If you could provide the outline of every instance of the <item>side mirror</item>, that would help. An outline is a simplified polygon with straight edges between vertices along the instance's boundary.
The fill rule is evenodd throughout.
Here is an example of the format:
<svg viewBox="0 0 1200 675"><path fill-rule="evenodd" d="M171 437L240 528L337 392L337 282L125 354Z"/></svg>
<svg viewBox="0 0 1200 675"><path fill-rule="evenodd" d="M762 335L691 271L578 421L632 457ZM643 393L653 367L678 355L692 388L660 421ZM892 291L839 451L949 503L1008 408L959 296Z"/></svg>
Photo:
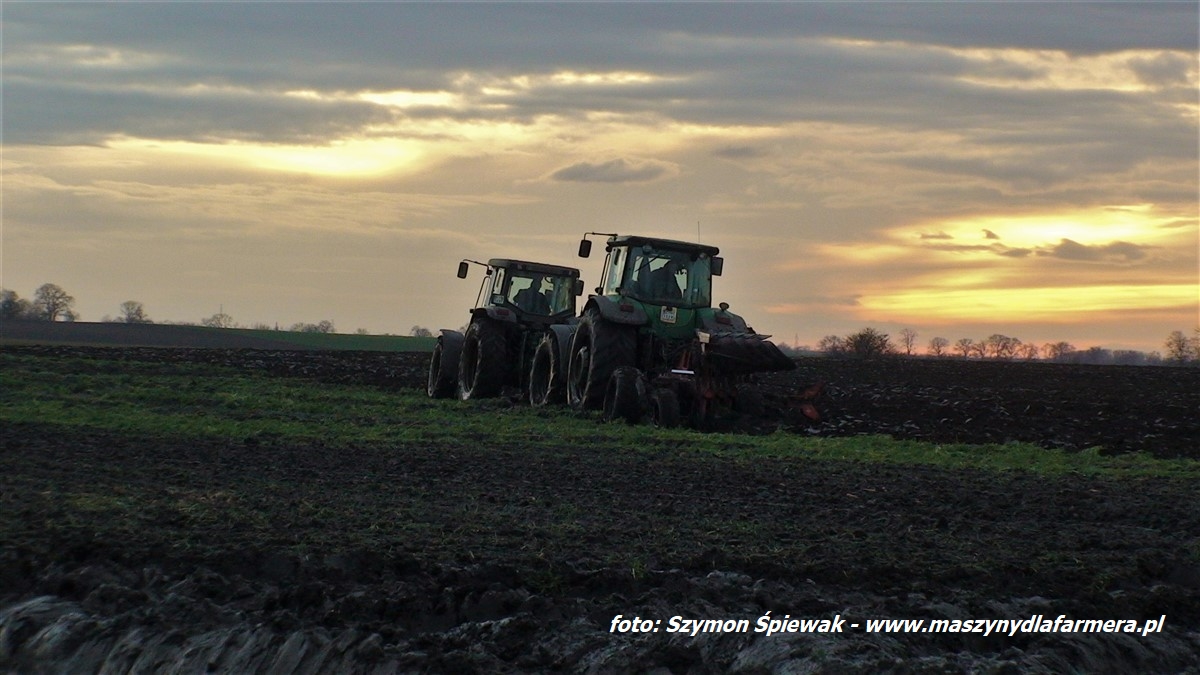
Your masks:
<svg viewBox="0 0 1200 675"><path fill-rule="evenodd" d="M461 261L458 266L457 274L458 278L466 278L468 274L469 268L469 264L465 261Z"/></svg>
<svg viewBox="0 0 1200 675"><path fill-rule="evenodd" d="M711 260L711 274L714 276L721 276L723 269L723 258L715 255Z"/></svg>
<svg viewBox="0 0 1200 675"><path fill-rule="evenodd" d="M586 258L590 256L590 254L592 243L591 241L583 238L580 243L578 252L578 256L582 258Z"/></svg>
<svg viewBox="0 0 1200 675"><path fill-rule="evenodd" d="M584 281L581 279L576 279L574 283L573 291L575 296L582 296L584 291Z"/></svg>

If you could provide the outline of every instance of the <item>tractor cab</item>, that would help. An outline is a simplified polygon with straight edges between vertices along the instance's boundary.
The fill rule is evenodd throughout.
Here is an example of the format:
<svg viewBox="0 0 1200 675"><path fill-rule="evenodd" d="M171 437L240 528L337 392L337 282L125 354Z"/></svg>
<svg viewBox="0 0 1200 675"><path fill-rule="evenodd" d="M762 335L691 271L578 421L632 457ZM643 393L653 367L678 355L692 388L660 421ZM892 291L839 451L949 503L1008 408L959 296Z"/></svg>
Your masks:
<svg viewBox="0 0 1200 675"><path fill-rule="evenodd" d="M721 275L722 261L716 247L680 241L633 236L610 235L606 246L607 260L597 294L608 297L628 297L647 304L692 309L711 308L712 277ZM591 241L584 238L581 243L579 255L584 258L590 255Z"/></svg>
<svg viewBox="0 0 1200 675"><path fill-rule="evenodd" d="M555 321L573 316L576 308L574 299L582 294L583 286L578 269L510 259L490 259L486 264L487 270L476 301L474 312L484 311L493 318L510 321L541 319ZM465 278L471 261L464 261L459 264L458 277Z"/></svg>
<svg viewBox="0 0 1200 675"><path fill-rule="evenodd" d="M695 330L712 322L716 310L712 310L712 277L721 275L723 264L718 247L688 242L629 235L609 235L606 244L607 258L596 298L588 301L599 307L606 317L621 323L647 325L655 336L667 339L688 340L695 338ZM579 256L589 257L592 242L585 237L580 244Z"/></svg>

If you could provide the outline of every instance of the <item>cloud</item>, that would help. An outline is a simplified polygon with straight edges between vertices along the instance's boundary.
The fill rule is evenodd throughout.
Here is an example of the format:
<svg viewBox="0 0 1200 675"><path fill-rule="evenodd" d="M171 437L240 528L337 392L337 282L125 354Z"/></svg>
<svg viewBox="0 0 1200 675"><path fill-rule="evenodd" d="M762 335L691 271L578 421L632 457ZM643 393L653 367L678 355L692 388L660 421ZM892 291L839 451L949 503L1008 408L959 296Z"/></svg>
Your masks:
<svg viewBox="0 0 1200 675"><path fill-rule="evenodd" d="M1115 262L1130 263L1142 260L1147 257L1147 247L1124 241L1118 241L1103 245L1088 246L1064 237L1056 246L1039 252L1039 255L1047 255L1066 260L1092 262Z"/></svg>
<svg viewBox="0 0 1200 675"><path fill-rule="evenodd" d="M711 153L715 156L727 159L752 159L766 156L768 152L758 147L743 145L737 146L726 146L716 149Z"/></svg>
<svg viewBox="0 0 1200 675"><path fill-rule="evenodd" d="M1001 238L997 234L990 230L986 228L982 230L986 239L993 240L998 240Z"/></svg>
<svg viewBox="0 0 1200 675"><path fill-rule="evenodd" d="M673 173L673 167L663 162L632 160L619 158L599 163L581 162L564 167L553 172L549 177L555 181L575 182L630 183L650 182Z"/></svg>
<svg viewBox="0 0 1200 675"><path fill-rule="evenodd" d="M1194 62L1179 54L1164 53L1150 57L1135 59L1130 62L1130 67L1142 83L1152 87L1187 86L1189 82L1189 73L1194 67Z"/></svg>

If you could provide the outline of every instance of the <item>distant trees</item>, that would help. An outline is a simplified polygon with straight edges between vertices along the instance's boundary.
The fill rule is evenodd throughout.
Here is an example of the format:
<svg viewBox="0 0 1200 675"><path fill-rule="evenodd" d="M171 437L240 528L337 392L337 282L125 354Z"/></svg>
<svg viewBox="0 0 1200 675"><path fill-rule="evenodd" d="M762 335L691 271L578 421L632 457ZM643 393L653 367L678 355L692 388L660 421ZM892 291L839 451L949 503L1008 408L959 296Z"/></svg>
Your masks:
<svg viewBox="0 0 1200 675"><path fill-rule="evenodd" d="M293 332L318 333L331 333L335 332L333 322L327 320L323 320L315 324L309 323L295 323L289 330Z"/></svg>
<svg viewBox="0 0 1200 675"><path fill-rule="evenodd" d="M1017 350L1022 344L1019 339L999 334L994 334L983 340L983 355L998 359L1010 359L1016 354Z"/></svg>
<svg viewBox="0 0 1200 675"><path fill-rule="evenodd" d="M125 323L134 324L148 324L154 322L146 315L143 303L130 300L122 303L120 307L121 311L120 321Z"/></svg>
<svg viewBox="0 0 1200 675"><path fill-rule="evenodd" d="M823 338L818 342L817 349L827 354L834 355L847 355L862 358L871 358L891 354L895 352L888 335L869 327L843 337L830 335Z"/></svg>
<svg viewBox="0 0 1200 675"><path fill-rule="evenodd" d="M223 312L219 312L207 318L201 319L201 326L216 328L231 328L236 327L236 323L231 316Z"/></svg>
<svg viewBox="0 0 1200 675"><path fill-rule="evenodd" d="M827 335L819 340L817 344L817 351L831 355L836 355L844 353L844 344L841 337L834 335Z"/></svg>
<svg viewBox="0 0 1200 675"><path fill-rule="evenodd" d="M424 338L433 337L433 334L431 330L425 327L414 325L410 331L410 336Z"/></svg>
<svg viewBox="0 0 1200 675"><path fill-rule="evenodd" d="M1029 361L1041 358L1048 361L1089 364L1158 365L1164 363L1164 357L1155 351L1115 350L1095 346L1080 350L1069 342L1059 341L1041 345L1025 342L1015 337L995 333L979 341L968 338L961 338L953 343L942 337L931 338L924 355L941 358L955 355L959 358L1009 360L1018 358ZM865 328L846 336L828 335L818 341L816 350L827 355L869 357L893 355L915 356L913 347L917 333L909 329L902 329L899 336L904 349L900 353L892 344L887 334L873 328ZM1165 343L1166 351L1165 362L1174 365L1200 365L1200 328L1196 328L1191 338L1181 331L1172 331Z"/></svg>
<svg viewBox="0 0 1200 675"><path fill-rule="evenodd" d="M7 320L30 318L32 307L30 302L22 298L14 291L3 288L0 292L0 319Z"/></svg>
<svg viewBox="0 0 1200 675"><path fill-rule="evenodd" d="M1063 341L1044 344L1041 350L1044 358L1048 360L1059 361L1067 360L1069 356L1077 350L1070 343Z"/></svg>
<svg viewBox="0 0 1200 675"><path fill-rule="evenodd" d="M73 310L76 299L56 284L45 283L36 290L32 302L23 299L14 291L0 288L0 318L53 321L77 321L80 315Z"/></svg>

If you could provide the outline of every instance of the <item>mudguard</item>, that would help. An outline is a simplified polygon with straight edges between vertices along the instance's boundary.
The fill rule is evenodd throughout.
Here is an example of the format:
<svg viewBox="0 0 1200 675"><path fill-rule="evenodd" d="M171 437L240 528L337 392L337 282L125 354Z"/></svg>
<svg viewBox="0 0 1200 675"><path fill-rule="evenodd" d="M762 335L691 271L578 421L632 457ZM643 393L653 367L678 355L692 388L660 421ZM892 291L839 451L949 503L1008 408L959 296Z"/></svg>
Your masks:
<svg viewBox="0 0 1200 675"><path fill-rule="evenodd" d="M755 333L747 325L742 317L726 310L713 310L711 311L703 311L700 315L701 330L711 333Z"/></svg>
<svg viewBox="0 0 1200 675"><path fill-rule="evenodd" d="M453 353L453 361L457 364L458 355L461 351L462 346L464 339L464 334L458 331L446 329L441 329L439 339L443 347L443 353Z"/></svg>
<svg viewBox="0 0 1200 675"><path fill-rule="evenodd" d="M647 315L639 303L623 303L605 296L592 296L587 304L596 306L604 319L618 324L639 326L647 324L649 320ZM622 307L630 309L625 311Z"/></svg>
<svg viewBox="0 0 1200 675"><path fill-rule="evenodd" d="M499 307L488 306L483 308L476 308L475 313L484 313L490 318L497 321L509 323L518 323L517 313L510 309Z"/></svg>

